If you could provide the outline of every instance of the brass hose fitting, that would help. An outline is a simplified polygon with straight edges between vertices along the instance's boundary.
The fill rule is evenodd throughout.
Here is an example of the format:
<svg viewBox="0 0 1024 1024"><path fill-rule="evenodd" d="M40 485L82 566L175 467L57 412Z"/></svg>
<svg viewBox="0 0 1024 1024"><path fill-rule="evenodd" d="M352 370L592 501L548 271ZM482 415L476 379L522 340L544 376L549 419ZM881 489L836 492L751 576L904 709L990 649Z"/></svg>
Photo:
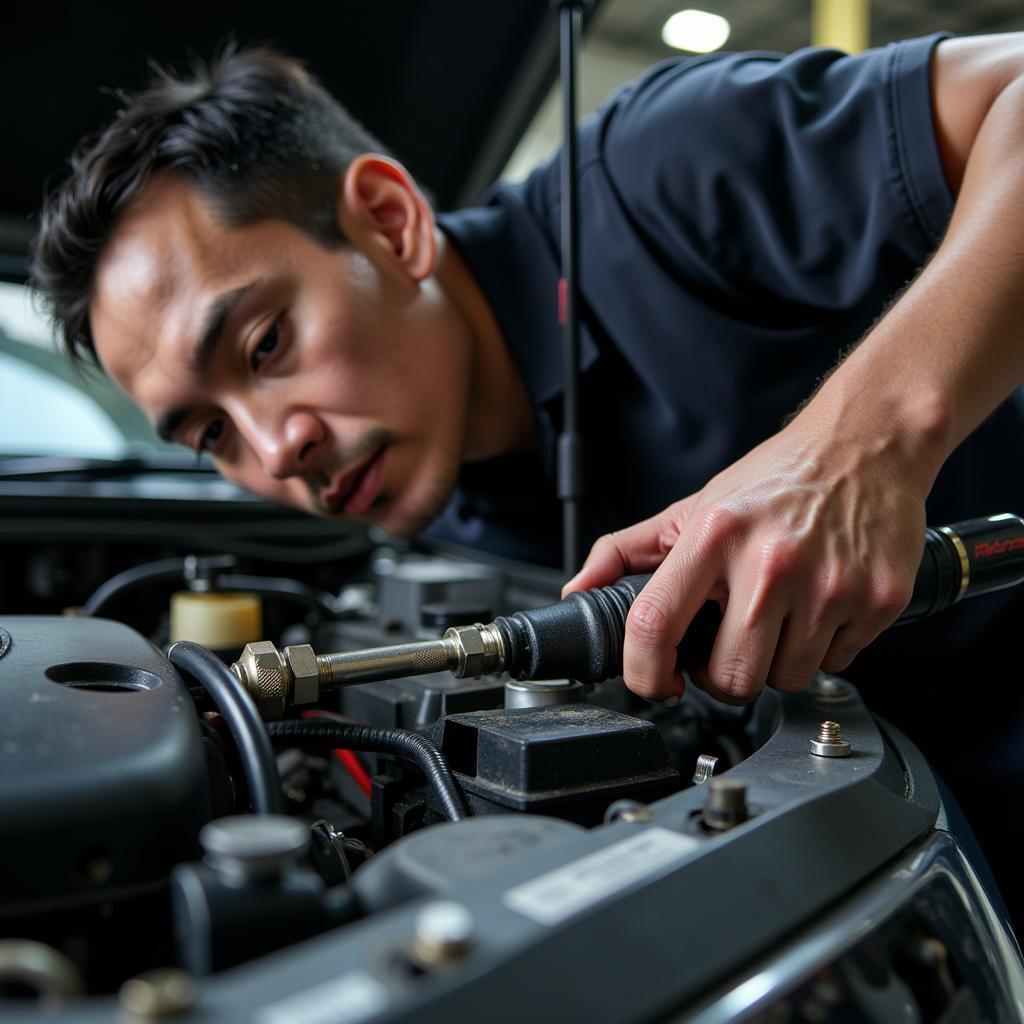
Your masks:
<svg viewBox="0 0 1024 1024"><path fill-rule="evenodd" d="M230 668L252 697L263 719L279 719L287 707L318 702L321 693L343 686L449 670L457 678L472 677L503 670L505 662L505 649L500 633L490 624L448 628L442 639L346 652L317 655L309 645L287 646L280 652L270 640L247 644L238 660Z"/></svg>

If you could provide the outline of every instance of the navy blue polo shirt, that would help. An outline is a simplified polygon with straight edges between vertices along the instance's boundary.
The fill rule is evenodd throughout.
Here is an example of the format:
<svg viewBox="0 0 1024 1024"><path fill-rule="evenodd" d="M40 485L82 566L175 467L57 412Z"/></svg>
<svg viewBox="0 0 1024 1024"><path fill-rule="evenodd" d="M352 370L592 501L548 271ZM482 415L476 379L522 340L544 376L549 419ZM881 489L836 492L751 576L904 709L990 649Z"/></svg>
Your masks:
<svg viewBox="0 0 1024 1024"><path fill-rule="evenodd" d="M848 346L859 340L938 246L954 205L933 135L929 62L938 35L850 57L831 50L720 55L661 63L614 97L579 130L583 418L588 447L585 529L590 538L646 517L702 487L709 478L779 429ZM1014 590L968 600L929 621L887 631L843 673L863 687L873 710L901 724L955 786L1013 904L1024 922L1024 890L1016 864L1024 823L1004 810L1018 805L1024 769L1024 715L1016 650L1023 602ZM481 207L442 216L439 224L475 274L512 352L533 405L540 451L465 466L455 496L429 533L510 556L558 564L562 520L554 494L554 444L560 425L563 381L556 298L559 269L559 167L543 165L522 185L495 187ZM1024 478L1018 462L1024 419L1017 399L1005 403L948 458L928 499L927 520L934 525L1001 511L1024 512Z"/></svg>
<svg viewBox="0 0 1024 1024"><path fill-rule="evenodd" d="M852 56L816 47L788 55L764 53L724 54L663 62L614 95L579 131L582 416L587 446L585 532L590 539L648 516L702 487L709 478L779 429L848 347L859 339L937 247L954 206L933 134L929 61L940 34ZM536 170L523 184L494 187L482 206L439 217L441 228L465 259L491 305L533 403L539 452L466 465L452 501L428 533L513 557L558 565L562 521L554 492L554 446L561 419L562 356L556 304L559 269L560 172L557 160ZM928 501L928 521L936 525L991 512L1024 510L1024 479L1006 471L1006 455L1024 436L1021 408L1005 404L949 458Z"/></svg>

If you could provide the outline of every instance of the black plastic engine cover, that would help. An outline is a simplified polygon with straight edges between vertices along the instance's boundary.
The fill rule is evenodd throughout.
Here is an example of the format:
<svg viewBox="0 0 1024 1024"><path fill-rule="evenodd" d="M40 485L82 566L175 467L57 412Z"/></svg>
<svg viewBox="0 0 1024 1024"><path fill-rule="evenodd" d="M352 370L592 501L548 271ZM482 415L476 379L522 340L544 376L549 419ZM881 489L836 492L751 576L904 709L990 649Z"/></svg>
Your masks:
<svg viewBox="0 0 1024 1024"><path fill-rule="evenodd" d="M660 733L651 722L585 703L549 707L499 710L450 715L437 725L434 738L456 774L474 814L505 813L513 810L561 817L587 826L599 823L608 804L621 796L649 802L679 787L679 777L672 767Z"/></svg>
<svg viewBox="0 0 1024 1024"><path fill-rule="evenodd" d="M149 641L120 623L101 619L9 616L0 621L11 642L0 658L0 917L67 907L164 883L173 864L196 857L198 828L209 818L209 798L204 756L194 704L175 670Z"/></svg>

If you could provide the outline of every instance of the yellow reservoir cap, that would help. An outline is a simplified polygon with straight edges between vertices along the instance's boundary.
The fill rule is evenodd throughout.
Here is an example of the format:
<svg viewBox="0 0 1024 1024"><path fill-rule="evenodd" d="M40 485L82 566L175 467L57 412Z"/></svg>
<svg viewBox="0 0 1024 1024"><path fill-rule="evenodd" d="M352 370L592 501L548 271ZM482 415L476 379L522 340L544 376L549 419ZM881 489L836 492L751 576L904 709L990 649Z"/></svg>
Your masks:
<svg viewBox="0 0 1024 1024"><path fill-rule="evenodd" d="M259 595L242 592L216 593L199 593L184 591L173 594L171 599L170 636L171 643L186 639L216 650L239 648L248 643L262 639L262 603Z"/></svg>

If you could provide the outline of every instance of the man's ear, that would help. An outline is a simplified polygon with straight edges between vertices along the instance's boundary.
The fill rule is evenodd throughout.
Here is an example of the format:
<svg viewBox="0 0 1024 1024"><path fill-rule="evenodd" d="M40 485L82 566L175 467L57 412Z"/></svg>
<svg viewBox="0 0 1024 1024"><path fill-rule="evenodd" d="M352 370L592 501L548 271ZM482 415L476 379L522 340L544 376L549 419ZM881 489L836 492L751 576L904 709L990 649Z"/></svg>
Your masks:
<svg viewBox="0 0 1024 1024"><path fill-rule="evenodd" d="M404 168L394 160L377 154L363 154L351 162L344 176L338 202L339 225L347 237L360 247L374 249L385 258L394 260L417 282L432 274L436 258L435 222L430 206Z"/></svg>

